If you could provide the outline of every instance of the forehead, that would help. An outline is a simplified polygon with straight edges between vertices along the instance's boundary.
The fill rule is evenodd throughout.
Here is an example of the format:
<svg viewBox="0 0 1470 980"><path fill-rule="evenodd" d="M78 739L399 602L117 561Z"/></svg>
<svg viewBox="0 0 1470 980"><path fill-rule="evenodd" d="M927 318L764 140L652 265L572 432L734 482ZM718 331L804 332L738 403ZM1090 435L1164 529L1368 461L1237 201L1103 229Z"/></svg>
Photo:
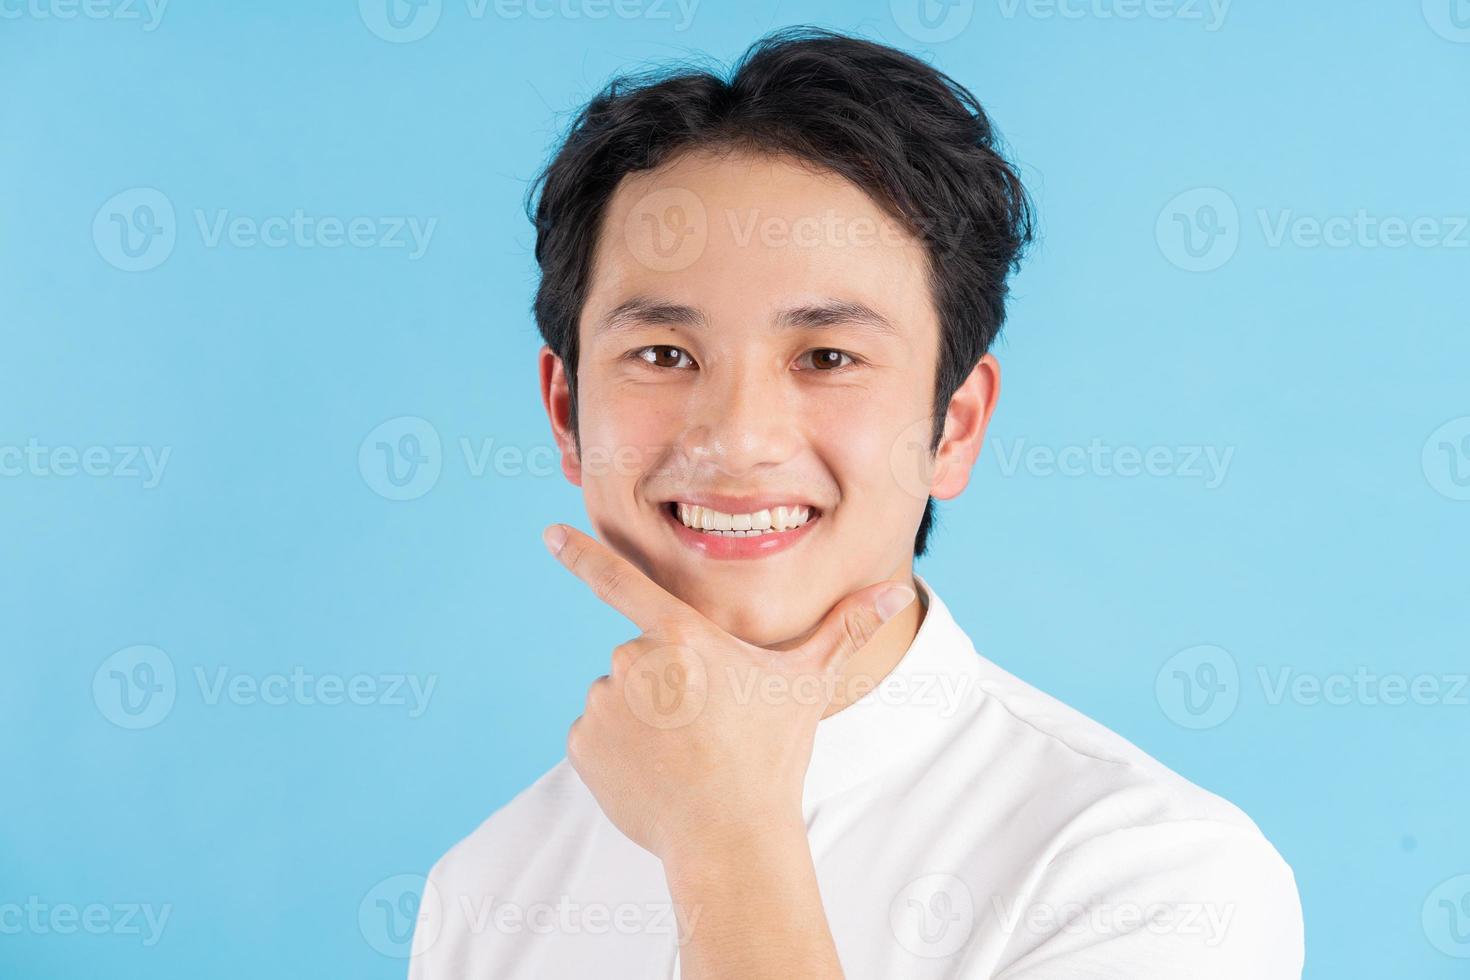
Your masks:
<svg viewBox="0 0 1470 980"><path fill-rule="evenodd" d="M625 176L611 199L602 224L583 324L637 297L699 308L711 322L760 320L796 306L833 301L862 304L915 331L936 323L928 277L929 261L925 246L860 188L836 174L785 157L737 152L686 154L660 168Z"/></svg>

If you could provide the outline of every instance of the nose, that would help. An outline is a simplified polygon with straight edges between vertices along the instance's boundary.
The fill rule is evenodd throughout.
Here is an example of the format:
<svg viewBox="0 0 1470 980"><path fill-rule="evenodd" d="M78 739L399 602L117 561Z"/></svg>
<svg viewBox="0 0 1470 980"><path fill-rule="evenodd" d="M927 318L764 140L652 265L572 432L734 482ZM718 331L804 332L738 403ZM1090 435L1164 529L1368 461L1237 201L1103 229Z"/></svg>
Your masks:
<svg viewBox="0 0 1470 980"><path fill-rule="evenodd" d="M762 469L776 467L794 457L801 441L791 391L783 372L766 367L744 366L711 373L692 390L687 408L687 423L679 439L682 456L697 470L714 470L733 478L745 477Z"/></svg>

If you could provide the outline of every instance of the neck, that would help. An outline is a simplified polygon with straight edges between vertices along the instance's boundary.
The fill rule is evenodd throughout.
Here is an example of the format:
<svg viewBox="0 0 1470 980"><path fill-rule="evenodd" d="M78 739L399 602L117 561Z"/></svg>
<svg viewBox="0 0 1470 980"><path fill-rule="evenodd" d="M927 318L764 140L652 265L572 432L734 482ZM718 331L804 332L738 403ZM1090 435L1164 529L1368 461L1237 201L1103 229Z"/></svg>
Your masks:
<svg viewBox="0 0 1470 980"><path fill-rule="evenodd" d="M927 611L922 590L913 579L912 564L888 577L893 581L909 585L916 593L916 599L895 617L884 624L871 641L849 659L844 666L833 698L821 717L829 717L859 699L883 681L899 662L911 646Z"/></svg>

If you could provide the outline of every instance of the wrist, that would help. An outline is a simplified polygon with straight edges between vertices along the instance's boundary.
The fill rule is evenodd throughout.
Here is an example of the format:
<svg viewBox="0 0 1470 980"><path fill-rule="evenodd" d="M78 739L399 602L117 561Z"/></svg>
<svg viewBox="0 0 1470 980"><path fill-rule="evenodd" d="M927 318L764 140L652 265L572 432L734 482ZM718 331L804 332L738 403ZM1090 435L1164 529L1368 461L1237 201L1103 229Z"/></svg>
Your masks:
<svg viewBox="0 0 1470 980"><path fill-rule="evenodd" d="M810 864L810 851L804 822L797 813L776 819L750 823L734 822L704 827L698 832L681 836L666 849L661 857L671 889L701 886L739 878L769 867L774 862L779 866L788 866L797 857Z"/></svg>

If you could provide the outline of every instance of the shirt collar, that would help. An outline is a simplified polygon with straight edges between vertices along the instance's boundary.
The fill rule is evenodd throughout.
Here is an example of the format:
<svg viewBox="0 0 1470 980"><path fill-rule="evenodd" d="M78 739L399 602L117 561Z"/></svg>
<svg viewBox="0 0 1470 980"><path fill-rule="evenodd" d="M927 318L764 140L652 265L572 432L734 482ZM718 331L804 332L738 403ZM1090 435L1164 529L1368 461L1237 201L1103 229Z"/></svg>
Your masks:
<svg viewBox="0 0 1470 980"><path fill-rule="evenodd" d="M926 613L907 651L886 677L862 697L819 722L804 786L803 807L809 818L814 805L874 775L912 753L912 749L956 723L960 699L971 696L977 690L980 663L971 642L929 584L916 574L914 580L926 605Z"/></svg>

